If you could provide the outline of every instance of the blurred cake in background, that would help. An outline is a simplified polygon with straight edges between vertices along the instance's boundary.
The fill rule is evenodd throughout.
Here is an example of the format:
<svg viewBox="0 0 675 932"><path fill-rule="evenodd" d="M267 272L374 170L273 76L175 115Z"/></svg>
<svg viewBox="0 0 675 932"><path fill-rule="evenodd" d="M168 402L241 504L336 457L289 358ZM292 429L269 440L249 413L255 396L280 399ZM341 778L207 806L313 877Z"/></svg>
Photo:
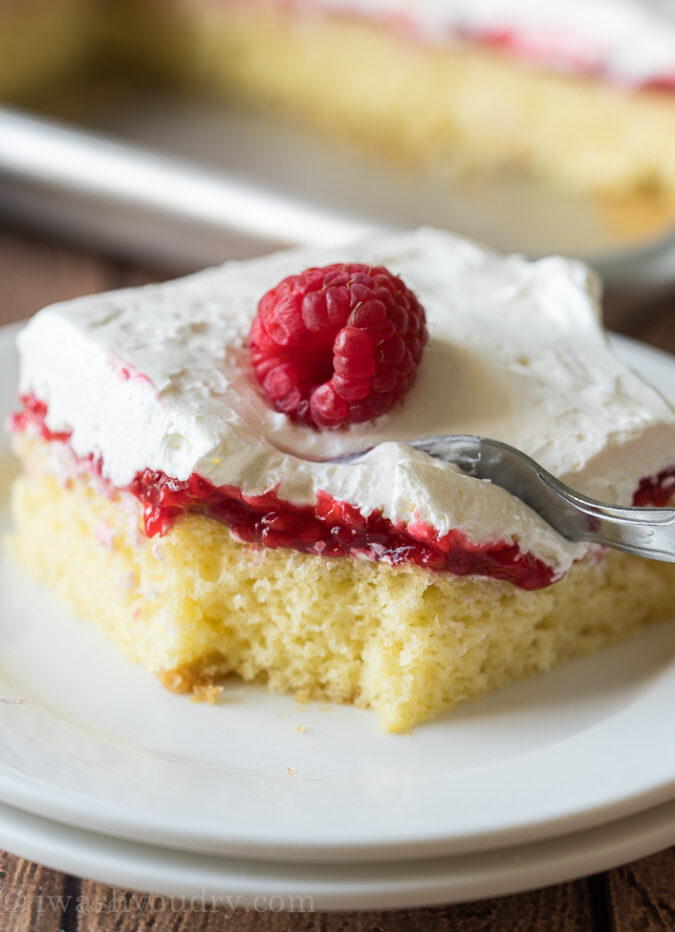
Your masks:
<svg viewBox="0 0 675 932"><path fill-rule="evenodd" d="M332 133L347 134L374 145L394 157L453 169L525 171L576 188L612 192L675 189L675 15L664 4L634 0L562 0L516 3L500 0L265 0L197 0L162 3L145 0L146 27L135 34L137 58L148 50L168 73L180 70L209 89L224 91L254 105L281 110Z"/></svg>
<svg viewBox="0 0 675 932"><path fill-rule="evenodd" d="M115 4L89 0L91 53L96 57L111 54L117 60L260 108L282 112L322 130L374 145L396 159L453 170L525 172L576 189L613 193L675 191L675 7L671 0L554 0L511 3L506 0L166 0L121 0ZM81 54L80 34L84 21L76 0L49 3L0 1L5 24L0 32L0 91L58 68L63 58ZM14 71L14 78L2 80L2 70Z"/></svg>

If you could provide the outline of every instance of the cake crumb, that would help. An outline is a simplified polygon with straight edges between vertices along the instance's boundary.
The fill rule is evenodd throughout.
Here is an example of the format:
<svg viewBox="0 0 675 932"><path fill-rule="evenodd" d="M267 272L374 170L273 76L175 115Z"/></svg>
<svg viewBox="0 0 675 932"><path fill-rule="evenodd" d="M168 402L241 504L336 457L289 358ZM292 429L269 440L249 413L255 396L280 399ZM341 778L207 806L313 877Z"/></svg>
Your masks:
<svg viewBox="0 0 675 932"><path fill-rule="evenodd" d="M287 766L287 772L289 776L294 776L298 773L297 772L294 768L289 766L288 768Z"/></svg>
<svg viewBox="0 0 675 932"><path fill-rule="evenodd" d="M305 728L304 725L301 724L297 726L296 731L301 734L305 732Z"/></svg>
<svg viewBox="0 0 675 932"><path fill-rule="evenodd" d="M223 686L218 685L212 684L196 684L193 688L190 698L192 702L204 702L208 704L214 704L223 691Z"/></svg>

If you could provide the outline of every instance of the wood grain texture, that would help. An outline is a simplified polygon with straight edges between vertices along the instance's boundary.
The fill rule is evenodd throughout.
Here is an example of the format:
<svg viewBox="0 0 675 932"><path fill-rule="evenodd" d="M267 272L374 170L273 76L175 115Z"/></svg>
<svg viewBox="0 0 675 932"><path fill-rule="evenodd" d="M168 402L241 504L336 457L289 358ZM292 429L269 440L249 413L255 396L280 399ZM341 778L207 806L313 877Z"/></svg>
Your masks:
<svg viewBox="0 0 675 932"><path fill-rule="evenodd" d="M25 860L0 852L0 929L4 932L60 932L64 927L68 888L73 886L74 880L66 876Z"/></svg>
<svg viewBox="0 0 675 932"><path fill-rule="evenodd" d="M226 928L242 932L391 932L438 930L445 932L592 932L611 929L615 932L655 932L675 929L675 848L602 875L520 895L436 909L341 914L313 913L276 914L271 912L213 910L160 898L116 889L65 875L0 852L0 932L163 932L209 932ZM0 325L24 318L47 303L103 289L138 284L162 277L152 270L139 269L0 229ZM648 307L622 329L633 336L675 353L675 295Z"/></svg>
<svg viewBox="0 0 675 932"><path fill-rule="evenodd" d="M608 901L614 932L659 932L663 930L675 930L675 847L612 871L608 877Z"/></svg>
<svg viewBox="0 0 675 932"><path fill-rule="evenodd" d="M27 236L20 236L0 228L0 326L27 318L46 304L104 290L141 284L158 279L161 275L151 270L142 270L83 253L71 247L49 243Z"/></svg>

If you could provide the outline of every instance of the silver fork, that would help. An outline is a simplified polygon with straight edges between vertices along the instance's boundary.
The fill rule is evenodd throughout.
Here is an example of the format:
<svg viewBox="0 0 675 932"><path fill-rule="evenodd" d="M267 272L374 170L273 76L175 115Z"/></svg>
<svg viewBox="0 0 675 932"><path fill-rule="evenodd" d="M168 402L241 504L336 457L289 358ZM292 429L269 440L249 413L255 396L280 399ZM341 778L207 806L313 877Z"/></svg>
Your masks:
<svg viewBox="0 0 675 932"><path fill-rule="evenodd" d="M569 488L532 459L517 449L499 441L470 435L447 435L411 441L408 445L459 467L470 476L491 481L520 499L540 515L562 536L572 541L588 541L655 560L675 562L675 509L669 508L615 506L591 499ZM336 461L350 461L362 454L354 454Z"/></svg>

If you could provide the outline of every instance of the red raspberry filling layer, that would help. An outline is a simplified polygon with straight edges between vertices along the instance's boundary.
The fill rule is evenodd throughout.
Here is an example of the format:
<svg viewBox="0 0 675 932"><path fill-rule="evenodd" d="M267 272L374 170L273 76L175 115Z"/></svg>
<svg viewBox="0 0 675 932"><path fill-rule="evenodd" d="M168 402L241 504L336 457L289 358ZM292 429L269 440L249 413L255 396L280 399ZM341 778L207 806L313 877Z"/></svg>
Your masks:
<svg viewBox="0 0 675 932"><path fill-rule="evenodd" d="M171 479L161 472L146 470L135 477L129 489L143 505L145 526L148 535L164 534L180 516L190 513L204 514L225 523L237 538L248 543L259 543L270 548L283 547L324 557L362 556L396 565L411 563L424 568L461 575L475 574L508 581L528 590L542 588L554 582L554 570L530 554L521 552L516 545L500 542L487 545L476 545L470 542L461 531L453 530L441 537L434 528L419 522L407 527L395 524L375 510L367 518L351 505L337 500L325 492L320 492L316 505L298 506L279 499L274 491L259 495L247 495L234 486L216 486L195 473L186 481Z"/></svg>
<svg viewBox="0 0 675 932"><path fill-rule="evenodd" d="M145 530L149 537L165 534L180 517L187 514L202 514L225 523L239 540L272 548L285 547L309 554L331 558L353 556L385 561L393 565L413 564L431 570L449 572L455 575L475 575L508 581L525 590L544 588L555 581L553 569L529 553L523 553L516 545L501 541L477 546L456 528L443 535L420 520L407 525L395 524L376 510L366 517L352 505L335 499L326 492L320 492L315 505L294 505L277 497L276 491L251 496L234 486L216 486L205 478L193 473L188 480L177 480L157 471L145 470L137 474L126 490L132 493L142 504ZM69 443L70 432L53 432L46 425L47 406L33 396L23 398L23 409L9 419L9 430L20 432L30 428L47 441ZM654 477L642 479L634 498L634 504L663 506L675 496L675 466ZM77 461L100 475L102 462L92 454L83 458L73 453Z"/></svg>

